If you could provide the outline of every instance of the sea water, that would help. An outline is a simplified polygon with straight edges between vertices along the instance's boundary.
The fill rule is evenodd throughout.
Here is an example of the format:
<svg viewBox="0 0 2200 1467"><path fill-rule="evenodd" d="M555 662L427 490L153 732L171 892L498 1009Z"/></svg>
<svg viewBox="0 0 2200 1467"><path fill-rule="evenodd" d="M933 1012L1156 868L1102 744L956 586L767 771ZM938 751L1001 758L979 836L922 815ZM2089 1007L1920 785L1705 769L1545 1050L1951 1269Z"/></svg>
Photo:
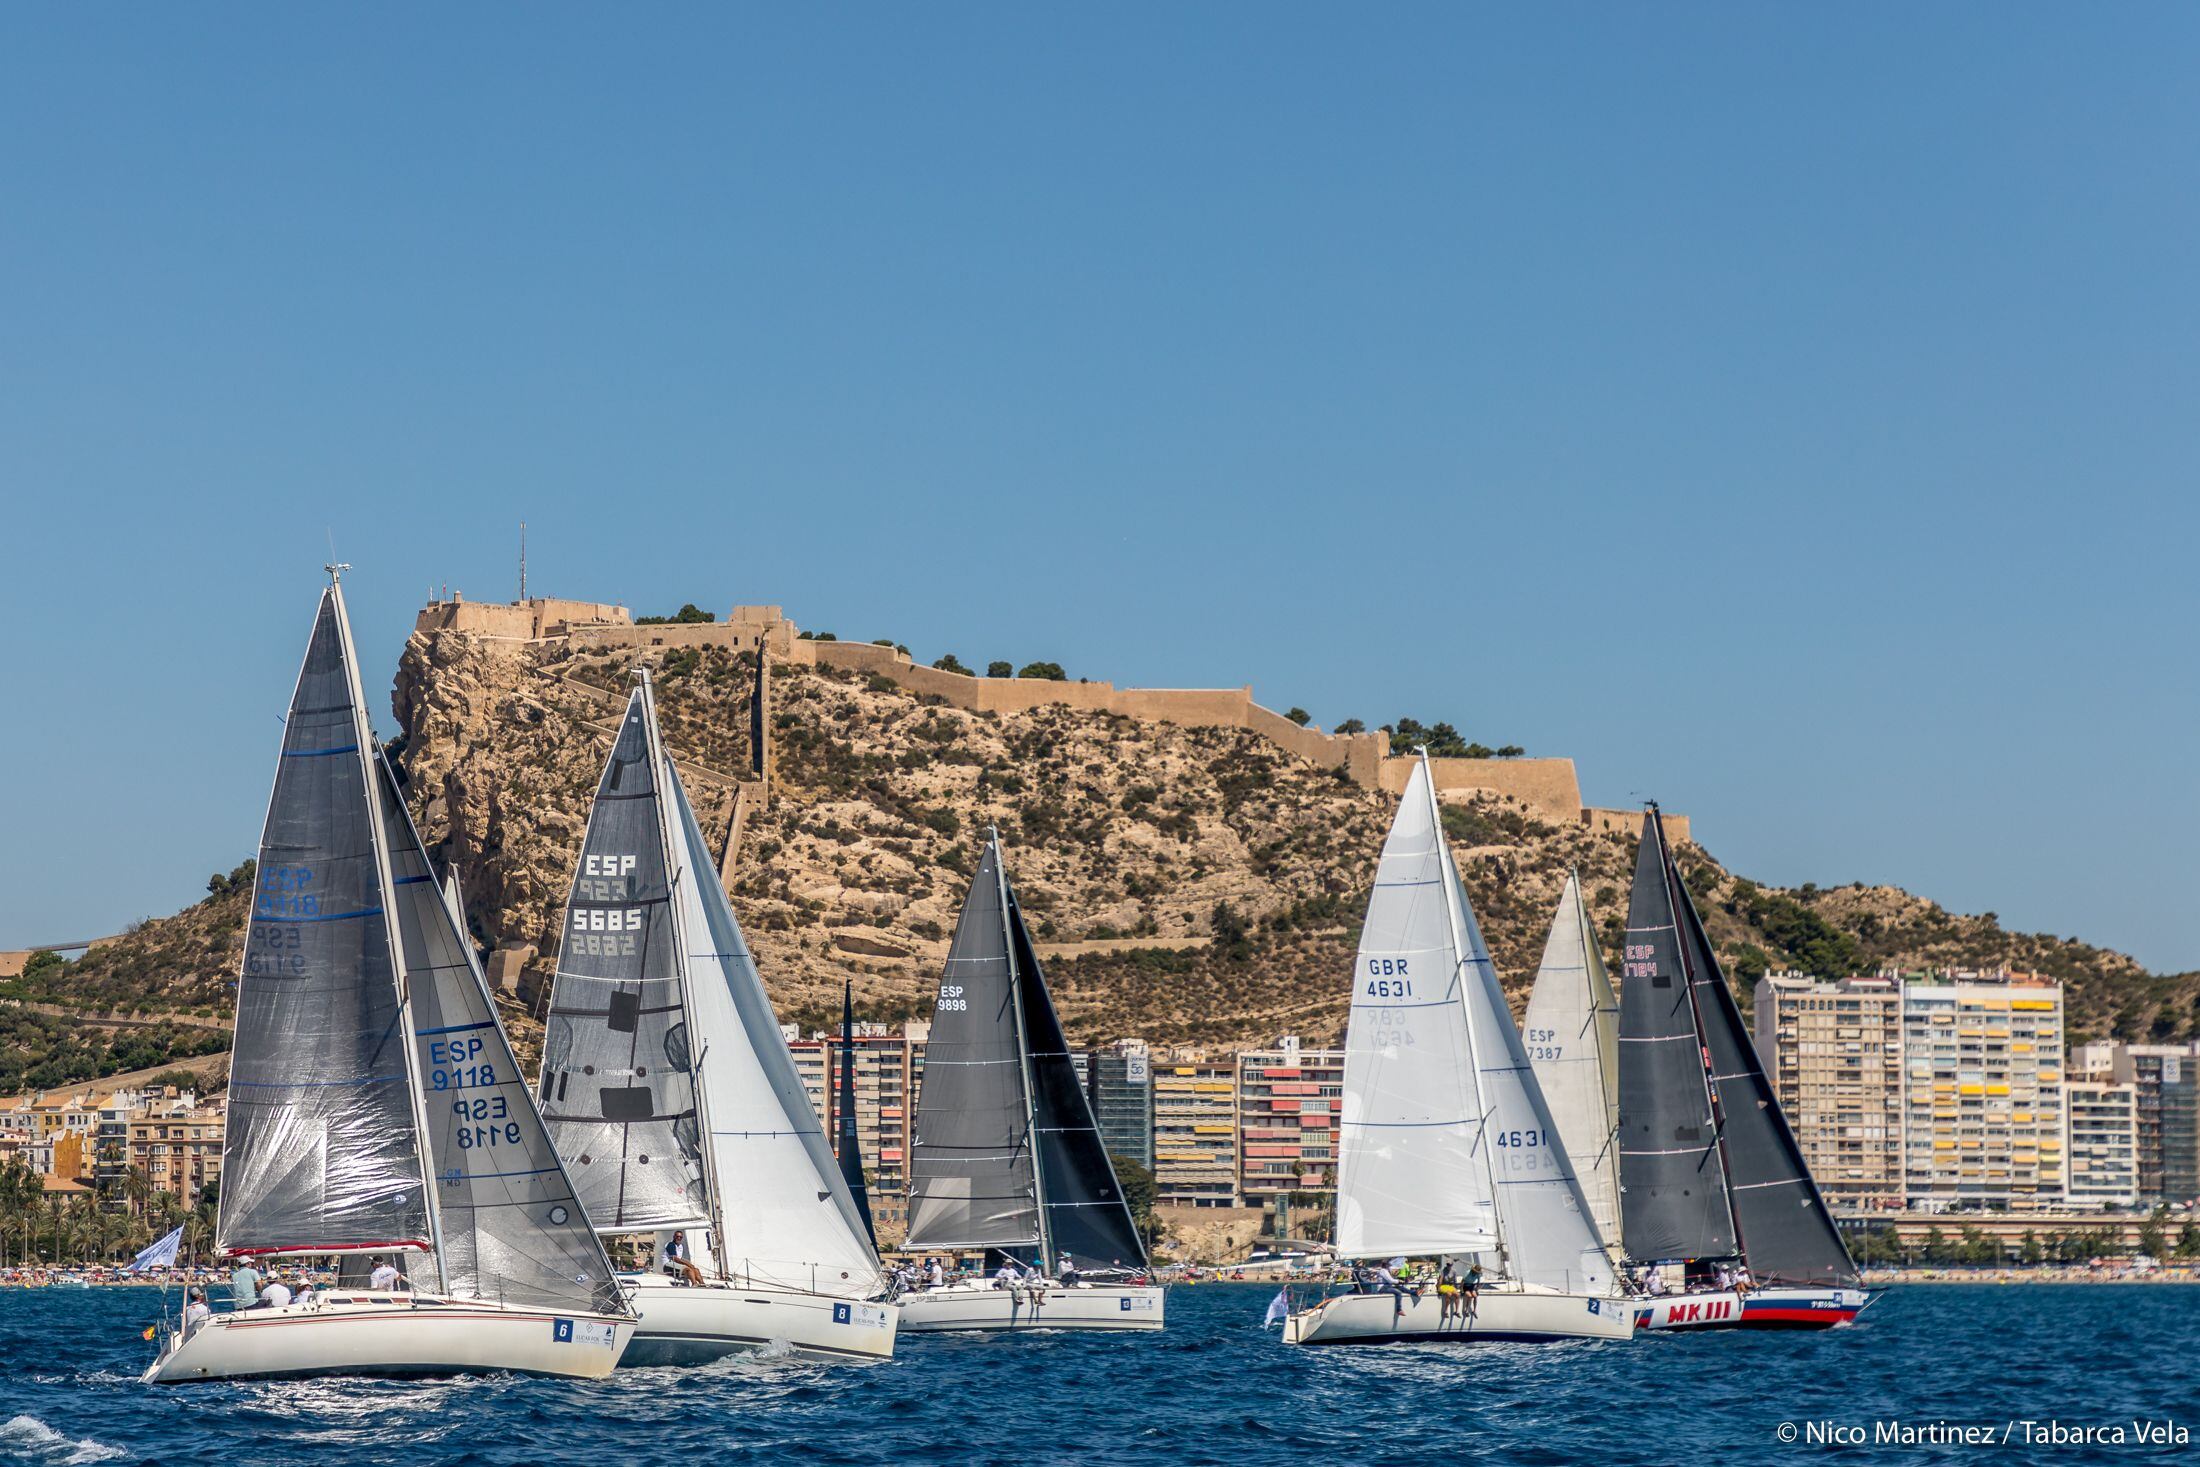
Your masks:
<svg viewBox="0 0 2200 1467"><path fill-rule="evenodd" d="M137 1382L153 1348L139 1336L161 1308L158 1290L0 1290L0 1463L376 1464L402 1462L618 1464L1040 1462L1265 1464L1400 1463L1970 1462L2200 1461L2200 1288L2172 1286L1908 1286L1889 1291L1853 1327L1832 1331L1639 1336L1629 1344L1289 1348L1260 1323L1274 1287L1201 1285L1171 1291L1166 1332L1118 1335L1065 1332L904 1337L893 1361L859 1366L759 1357L699 1367L620 1371L603 1383L493 1377L414 1381L323 1380L146 1387Z"/></svg>

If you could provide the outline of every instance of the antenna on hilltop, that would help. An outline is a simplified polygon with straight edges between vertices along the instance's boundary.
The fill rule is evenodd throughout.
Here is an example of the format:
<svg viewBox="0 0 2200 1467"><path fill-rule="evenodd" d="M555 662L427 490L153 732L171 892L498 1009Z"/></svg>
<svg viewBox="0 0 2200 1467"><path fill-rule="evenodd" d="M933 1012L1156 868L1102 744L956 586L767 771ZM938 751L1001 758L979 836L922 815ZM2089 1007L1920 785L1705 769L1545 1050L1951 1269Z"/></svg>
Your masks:
<svg viewBox="0 0 2200 1467"><path fill-rule="evenodd" d="M523 519L520 523L519 588L519 600L524 603L527 598L526 573L526 523Z"/></svg>

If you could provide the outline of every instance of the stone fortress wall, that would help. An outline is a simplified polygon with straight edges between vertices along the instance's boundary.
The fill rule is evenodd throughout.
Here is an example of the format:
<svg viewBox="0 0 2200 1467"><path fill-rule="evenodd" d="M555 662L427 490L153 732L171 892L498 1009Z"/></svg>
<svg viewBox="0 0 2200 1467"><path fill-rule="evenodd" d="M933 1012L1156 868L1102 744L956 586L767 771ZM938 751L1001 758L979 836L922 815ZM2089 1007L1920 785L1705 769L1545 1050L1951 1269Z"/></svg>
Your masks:
<svg viewBox="0 0 2200 1467"><path fill-rule="evenodd" d="M1224 689L1128 689L1105 682L981 677L924 666L890 645L805 639L778 606L737 606L719 622L636 625L624 606L548 598L505 604L454 600L430 602L417 616L416 631L450 630L495 639L534 641L562 638L586 648L677 649L716 646L735 652L761 651L772 660L880 676L913 693L940 698L947 705L973 712L1016 713L1051 704L1178 725L1245 728L1318 767L1339 769L1363 788L1402 793L1414 760L1390 754L1384 733L1333 734L1302 726L1255 702L1250 686ZM1640 810L1590 808L1583 803L1571 758L1435 759L1430 762L1439 797L1462 798L1481 791L1517 799L1544 821L1633 834L1640 830ZM1676 842L1690 841L1689 817L1666 813L1667 835Z"/></svg>

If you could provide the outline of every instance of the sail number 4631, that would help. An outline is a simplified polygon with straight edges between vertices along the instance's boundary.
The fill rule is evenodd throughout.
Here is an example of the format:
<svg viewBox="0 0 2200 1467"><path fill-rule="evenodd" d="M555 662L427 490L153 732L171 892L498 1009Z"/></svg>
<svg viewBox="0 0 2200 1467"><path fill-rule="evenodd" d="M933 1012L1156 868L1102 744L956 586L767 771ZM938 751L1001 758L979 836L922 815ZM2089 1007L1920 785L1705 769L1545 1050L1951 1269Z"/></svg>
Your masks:
<svg viewBox="0 0 2200 1467"><path fill-rule="evenodd" d="M1369 958L1367 962L1367 979L1364 991L1365 996L1377 998L1410 998L1413 992L1411 980L1408 974L1408 960L1401 958Z"/></svg>

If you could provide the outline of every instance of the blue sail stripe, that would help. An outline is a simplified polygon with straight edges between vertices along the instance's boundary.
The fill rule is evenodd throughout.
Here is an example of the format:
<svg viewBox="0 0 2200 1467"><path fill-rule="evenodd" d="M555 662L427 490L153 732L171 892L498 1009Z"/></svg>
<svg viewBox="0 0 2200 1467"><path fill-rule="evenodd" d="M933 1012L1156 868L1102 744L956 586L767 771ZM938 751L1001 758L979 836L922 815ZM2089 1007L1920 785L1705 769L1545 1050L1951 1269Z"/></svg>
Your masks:
<svg viewBox="0 0 2200 1467"><path fill-rule="evenodd" d="M358 752L358 744L349 745L301 751L284 751L282 757L287 758L316 758Z"/></svg>

